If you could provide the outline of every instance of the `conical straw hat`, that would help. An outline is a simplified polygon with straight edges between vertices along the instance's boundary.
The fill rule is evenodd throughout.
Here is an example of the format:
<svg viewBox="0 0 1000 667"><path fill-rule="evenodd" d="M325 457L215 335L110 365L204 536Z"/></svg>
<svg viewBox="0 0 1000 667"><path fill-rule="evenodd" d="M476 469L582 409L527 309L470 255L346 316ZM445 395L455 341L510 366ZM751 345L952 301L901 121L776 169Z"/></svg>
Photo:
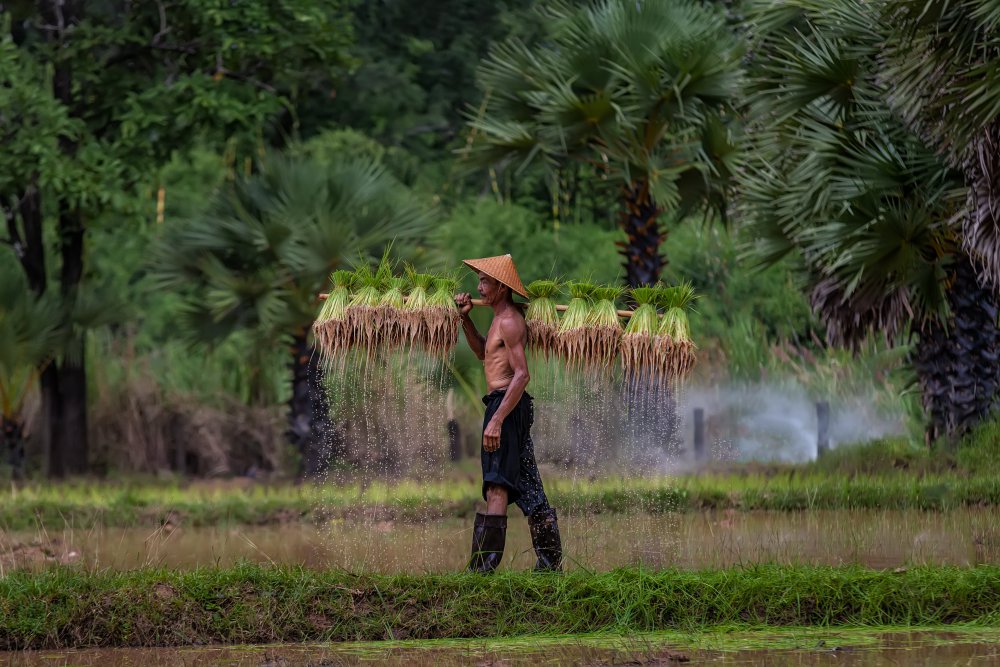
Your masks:
<svg viewBox="0 0 1000 667"><path fill-rule="evenodd" d="M481 271L503 284L524 298L529 297L518 275L516 267L510 254L498 256L485 258L462 260L464 264L474 271Z"/></svg>

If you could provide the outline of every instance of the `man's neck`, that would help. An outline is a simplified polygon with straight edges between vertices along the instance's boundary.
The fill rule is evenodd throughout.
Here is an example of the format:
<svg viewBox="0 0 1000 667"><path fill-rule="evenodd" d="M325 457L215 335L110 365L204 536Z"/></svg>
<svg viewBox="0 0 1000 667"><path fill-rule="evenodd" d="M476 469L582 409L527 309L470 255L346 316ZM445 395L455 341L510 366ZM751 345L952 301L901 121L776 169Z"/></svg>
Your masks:
<svg viewBox="0 0 1000 667"><path fill-rule="evenodd" d="M511 308L516 305L510 301L505 299L492 305L493 312L495 317L507 312Z"/></svg>

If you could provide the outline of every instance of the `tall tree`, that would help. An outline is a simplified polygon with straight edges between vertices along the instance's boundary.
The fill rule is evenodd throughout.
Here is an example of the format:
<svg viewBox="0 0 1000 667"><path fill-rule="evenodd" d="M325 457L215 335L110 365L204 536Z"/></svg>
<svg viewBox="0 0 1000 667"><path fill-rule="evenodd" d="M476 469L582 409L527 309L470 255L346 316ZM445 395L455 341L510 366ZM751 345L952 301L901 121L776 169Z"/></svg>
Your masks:
<svg viewBox="0 0 1000 667"><path fill-rule="evenodd" d="M338 88L335 97L306 101L303 131L308 137L318 125L349 125L388 145L404 147L427 162L445 157L444 149L458 139L464 124L463 113L465 105L476 96L475 69L491 43L506 36L511 28L505 19L509 11L527 7L532 0L506 0L499 2L482 2L478 0L440 0L431 3L414 0L369 0L353 4L353 27L358 40L351 52L359 64Z"/></svg>
<svg viewBox="0 0 1000 667"><path fill-rule="evenodd" d="M289 408L290 438L300 453L304 475L313 475L322 468L324 437L333 433L320 374L309 334L317 309L317 296L330 272L352 261L380 256L394 240L401 249L427 231L429 212L383 167L370 160L338 160L323 164L304 159L294 161L276 156L265 161L261 173L237 180L230 188L221 189L206 213L169 227L154 252L159 287L184 294L187 305L179 325L191 340L212 343L240 330L251 330L259 347L288 344L292 391Z"/></svg>
<svg viewBox="0 0 1000 667"><path fill-rule="evenodd" d="M888 0L881 9L881 19L892 26L883 49L883 76L892 83L888 96L889 104L919 136L953 167L961 172L967 186L967 201L962 221L962 244L975 257L980 274L994 286L1000 284L1000 4L994 0L966 0L960 3L941 0Z"/></svg>
<svg viewBox="0 0 1000 667"><path fill-rule="evenodd" d="M621 249L628 285L656 283L665 263L659 248L667 235L657 219L665 209L682 215L703 204L725 215L725 195L736 166L733 105L740 81L740 43L728 27L723 9L690 0L602 0L580 6L561 2L538 10L545 34L529 44L513 37L493 48L479 68L479 85L484 96L483 109L470 112L470 125L477 138L472 154L478 161L520 169L537 158L556 168L571 161L583 161L621 189L621 224L627 236Z"/></svg>
<svg viewBox="0 0 1000 667"><path fill-rule="evenodd" d="M997 400L1000 335L997 325L998 295L976 275L982 256L957 222L969 213L962 172L950 166L885 103L897 87L885 65L884 46L899 26L882 20L887 4L853 0L768 1L751 8L753 61L749 64L749 162L742 181L743 205L752 223L758 257L766 264L797 251L814 308L833 342L854 345L875 332L894 340L916 338L912 361L919 379L928 420L928 438L958 435L986 415Z"/></svg>
<svg viewBox="0 0 1000 667"><path fill-rule="evenodd" d="M0 94L6 98L0 120L4 149L0 162L0 203L7 221L7 236L30 287L38 296L52 290L60 295L64 324L68 325L77 299L87 282L87 230L91 225L126 220L138 190L173 151L182 151L197 141L221 141L234 136L252 137L267 130L269 120L293 112L295 99L318 88L325 92L345 62L351 29L341 1L273 0L251 3L207 3L196 0L133 2L126 0L47 0L36 3L4 3L0 39ZM44 367L40 377L51 475L84 471L87 463L87 401L83 330L67 326L66 353ZM50 225L56 239L45 239Z"/></svg>

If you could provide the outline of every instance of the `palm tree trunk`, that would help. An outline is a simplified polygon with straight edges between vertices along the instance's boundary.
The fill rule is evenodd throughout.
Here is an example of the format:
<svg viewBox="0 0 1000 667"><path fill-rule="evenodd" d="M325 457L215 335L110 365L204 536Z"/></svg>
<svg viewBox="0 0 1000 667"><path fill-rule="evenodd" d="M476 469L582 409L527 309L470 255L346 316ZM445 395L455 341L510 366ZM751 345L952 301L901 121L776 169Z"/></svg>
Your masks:
<svg viewBox="0 0 1000 667"><path fill-rule="evenodd" d="M5 452L7 461L12 469L12 475L14 479L19 480L24 478L25 443L22 424L12 418L0 416L0 451Z"/></svg>
<svg viewBox="0 0 1000 667"><path fill-rule="evenodd" d="M621 224L626 234L626 241L617 243L625 260L623 264L627 286L633 287L654 284L659 279L666 262L660 253L660 247L667 235L661 232L658 222L659 209L648 192L648 185L643 179L632 183L623 188L624 208L621 215Z"/></svg>
<svg viewBox="0 0 1000 667"><path fill-rule="evenodd" d="M996 294L982 285L971 259L966 253L958 253L956 257L955 274L948 293L951 316L947 326L937 322L930 324L918 333L918 342L912 359L921 387L924 408L929 420L926 435L929 444L940 437L946 437L953 443L970 428L986 417L996 405L1000 386L1000 329L997 322L999 301Z"/></svg>
<svg viewBox="0 0 1000 667"><path fill-rule="evenodd" d="M303 332L294 338L292 349L292 395L289 401L289 439L300 455L299 477L308 479L323 473L329 466L335 432L332 426L329 407L315 349L308 343L307 334Z"/></svg>

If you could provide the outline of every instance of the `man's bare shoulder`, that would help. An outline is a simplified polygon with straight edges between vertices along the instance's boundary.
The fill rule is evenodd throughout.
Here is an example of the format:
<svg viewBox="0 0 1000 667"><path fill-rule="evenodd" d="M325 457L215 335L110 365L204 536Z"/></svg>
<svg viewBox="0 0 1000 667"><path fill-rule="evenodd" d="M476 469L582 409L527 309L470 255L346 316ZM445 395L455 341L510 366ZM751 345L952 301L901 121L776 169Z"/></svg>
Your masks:
<svg viewBox="0 0 1000 667"><path fill-rule="evenodd" d="M500 316L497 323L501 333L505 340L512 342L516 340L522 340L526 333L527 329L524 317L518 309L512 308Z"/></svg>

